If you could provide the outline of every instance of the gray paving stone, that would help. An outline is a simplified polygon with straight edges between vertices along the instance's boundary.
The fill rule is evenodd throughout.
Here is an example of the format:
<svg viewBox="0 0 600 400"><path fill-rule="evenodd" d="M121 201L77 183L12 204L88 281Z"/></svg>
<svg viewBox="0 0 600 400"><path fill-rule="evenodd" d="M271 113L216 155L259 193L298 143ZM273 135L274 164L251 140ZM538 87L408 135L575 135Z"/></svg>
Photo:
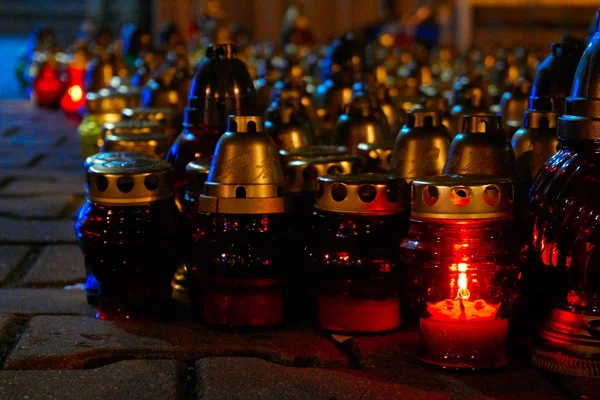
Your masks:
<svg viewBox="0 0 600 400"><path fill-rule="evenodd" d="M73 198L75 197L69 194L52 195L29 197L24 198L20 197L6 197L0 198L0 213L27 218L52 218L59 217L61 213Z"/></svg>
<svg viewBox="0 0 600 400"><path fill-rule="evenodd" d="M22 180L26 180L40 182L40 181L55 182L79 182L83 183L84 175L83 166L80 171L51 168L32 168L10 169L4 169L0 167L0 177L4 178L10 178Z"/></svg>
<svg viewBox="0 0 600 400"><path fill-rule="evenodd" d="M209 400L234 399L324 399L465 399L559 399L563 398L550 385L539 377L529 382L530 386L512 384L515 380L532 378L537 372L532 370L527 373L513 372L503 374L467 376L430 370L415 366L402 366L393 370L382 371L370 370L353 370L297 368L283 366L254 358L205 358L196 363L197 398Z"/></svg>
<svg viewBox="0 0 600 400"><path fill-rule="evenodd" d="M245 356L258 357L283 364L299 366L349 366L349 360L330 340L307 329L282 330L257 334L240 334L206 329L200 323L192 321L156 322L113 322L97 320L90 317L68 316L37 316L31 319L29 326L5 362L4 369L77 369L92 365L100 360L131 358L172 358L191 361L210 356Z"/></svg>
<svg viewBox="0 0 600 400"><path fill-rule="evenodd" d="M48 220L20 220L4 217L0 217L0 242L7 243L75 243L74 225L72 220L60 220L56 221Z"/></svg>
<svg viewBox="0 0 600 400"><path fill-rule="evenodd" d="M84 194L83 181L83 172L80 178L69 181L62 181L58 182L26 180L19 179L11 182L4 187L0 192L3 195L32 195L55 194Z"/></svg>
<svg viewBox="0 0 600 400"><path fill-rule="evenodd" d="M72 289L73 290L60 289L36 289L10 288L8 289L0 289L0 314L35 315L45 314L68 315L80 315L91 316L95 315L95 309L87 304L84 290Z"/></svg>
<svg viewBox="0 0 600 400"><path fill-rule="evenodd" d="M67 153L63 154L47 154L40 164L40 166L44 167L48 167L60 169L70 169L81 170L82 168L83 161L80 154Z"/></svg>
<svg viewBox="0 0 600 400"><path fill-rule="evenodd" d="M29 246L0 246L0 284L6 283L6 280L14 269L20 264L29 250Z"/></svg>
<svg viewBox="0 0 600 400"><path fill-rule="evenodd" d="M128 360L94 369L74 371L0 371L0 398L7 399L114 399L175 399L181 396L182 379L184 367L181 363L169 360Z"/></svg>
<svg viewBox="0 0 600 400"><path fill-rule="evenodd" d="M24 150L26 151L12 149L7 149L0 152L0 168L22 168L30 163L42 153Z"/></svg>
<svg viewBox="0 0 600 400"><path fill-rule="evenodd" d="M36 261L32 268L23 279L23 283L27 285L62 285L84 281L86 277L84 261L81 251L77 245L59 245L55 246L49 246L44 249Z"/></svg>

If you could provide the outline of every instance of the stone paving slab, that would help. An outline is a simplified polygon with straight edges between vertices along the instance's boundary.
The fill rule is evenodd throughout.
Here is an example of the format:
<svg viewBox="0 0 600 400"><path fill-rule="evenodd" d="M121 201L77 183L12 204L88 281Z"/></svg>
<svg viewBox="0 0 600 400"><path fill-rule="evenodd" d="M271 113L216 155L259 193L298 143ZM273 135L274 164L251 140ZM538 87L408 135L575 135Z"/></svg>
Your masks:
<svg viewBox="0 0 600 400"><path fill-rule="evenodd" d="M0 246L0 284L5 283L7 279L14 270L16 268L17 268L22 261L29 250L29 246Z"/></svg>
<svg viewBox="0 0 600 400"><path fill-rule="evenodd" d="M58 221L44 220L20 220L4 217L0 217L0 243L75 243L75 238L74 225L72 220L62 220Z"/></svg>
<svg viewBox="0 0 600 400"><path fill-rule="evenodd" d="M0 175L3 179L10 178L28 181L46 181L62 183L77 183L83 185L84 173L83 168L77 171L77 170L50 168L45 168L41 169L37 168L11 169L4 169L0 167Z"/></svg>
<svg viewBox="0 0 600 400"><path fill-rule="evenodd" d="M42 314L73 315L80 315L91 316L95 315L95 309L87 304L85 293L83 290L77 289L68 290L62 289L35 289L11 288L9 289L0 289L0 314L38 315Z"/></svg>
<svg viewBox="0 0 600 400"><path fill-rule="evenodd" d="M0 197L0 214L5 214L16 217L29 218L55 218L59 217L64 209L74 200L74 196L70 194L56 194L54 195L48 195L22 198L20 197Z"/></svg>
<svg viewBox="0 0 600 400"><path fill-rule="evenodd" d="M1 195L11 195L28 196L50 194L84 194L83 179L83 173L80 179L78 180L56 182L44 181L22 180L21 179L13 181L7 184L0 192Z"/></svg>
<svg viewBox="0 0 600 400"><path fill-rule="evenodd" d="M259 333L232 333L208 329L194 321L180 321L157 323L108 322L88 317L64 316L36 316L31 319L29 326L6 361L5 369L80 369L101 360L132 358L174 358L182 360L192 360L212 356L243 356L256 357L282 364L307 367L347 367L350 361L331 340L308 329L290 329Z"/></svg>
<svg viewBox="0 0 600 400"><path fill-rule="evenodd" d="M105 399L109 400L118 399L155 399L159 400L179 398L182 394L183 379L185 379L185 366L177 361L165 360L128 360L95 369L72 371L61 370L55 371L0 371L0 398L7 399L65 399Z"/></svg>
<svg viewBox="0 0 600 400"><path fill-rule="evenodd" d="M507 375L487 374L470 375L439 372L416 366L409 366L397 369L380 371L370 370L352 370L328 369L318 370L283 366L253 358L205 358L196 363L196 372L197 398L209 400L242 399L373 399L491 399L545 399L550 400L563 398L548 382L534 375L515 372ZM529 382L527 386L516 382L520 380Z"/></svg>
<svg viewBox="0 0 600 400"><path fill-rule="evenodd" d="M56 246L49 246L44 249L36 261L32 268L23 279L24 285L34 285L38 286L43 285L64 285L84 281L86 277L84 261L81 251L77 245L60 245Z"/></svg>

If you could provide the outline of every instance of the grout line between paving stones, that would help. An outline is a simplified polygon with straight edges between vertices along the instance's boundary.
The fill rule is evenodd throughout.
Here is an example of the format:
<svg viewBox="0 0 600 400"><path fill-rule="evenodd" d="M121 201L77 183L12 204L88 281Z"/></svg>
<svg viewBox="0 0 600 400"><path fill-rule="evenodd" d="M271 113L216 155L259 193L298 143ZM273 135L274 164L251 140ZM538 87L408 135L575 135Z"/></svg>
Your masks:
<svg viewBox="0 0 600 400"><path fill-rule="evenodd" d="M53 147L56 148L60 147L68 141L68 138L66 136L62 136L54 143Z"/></svg>
<svg viewBox="0 0 600 400"><path fill-rule="evenodd" d="M37 246L32 246L23 258L23 259L16 268L13 269L8 276L3 287L6 288L13 288L18 286L22 281L25 276L33 267L35 263L42 251L43 246L38 244Z"/></svg>
<svg viewBox="0 0 600 400"><path fill-rule="evenodd" d="M178 371L177 382L178 380L178 391L180 390L177 397L181 400L194 400L197 398L196 375L195 361L184 363L182 369Z"/></svg>
<svg viewBox="0 0 600 400"><path fill-rule="evenodd" d="M14 136L16 134L21 130L21 127L18 125L14 125L12 126L6 127L2 132L1 136L8 137Z"/></svg>
<svg viewBox="0 0 600 400"><path fill-rule="evenodd" d="M24 317L16 317L16 316L11 319L0 338L0 367L4 370L4 365L9 356L16 346L29 324L29 319Z"/></svg>
<svg viewBox="0 0 600 400"><path fill-rule="evenodd" d="M25 163L25 168L31 168L36 166L42 162L47 156L46 154L40 154L33 157L26 165Z"/></svg>

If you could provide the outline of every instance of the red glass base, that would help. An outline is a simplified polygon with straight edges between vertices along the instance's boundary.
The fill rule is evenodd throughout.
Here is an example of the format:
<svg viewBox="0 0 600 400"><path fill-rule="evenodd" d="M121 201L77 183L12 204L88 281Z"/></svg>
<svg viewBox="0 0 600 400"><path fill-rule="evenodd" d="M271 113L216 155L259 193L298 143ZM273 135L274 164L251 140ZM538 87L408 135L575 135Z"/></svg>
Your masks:
<svg viewBox="0 0 600 400"><path fill-rule="evenodd" d="M236 328L273 327L281 324L284 319L284 296L279 283L273 279L225 279L221 278L217 281L222 284L216 287L204 288L203 299L203 317L206 324Z"/></svg>
<svg viewBox="0 0 600 400"><path fill-rule="evenodd" d="M317 300L318 304L318 322L320 327L327 330L335 332L354 333L371 333L389 331L395 329L400 326L401 321L400 314L400 302L398 297L394 297L379 299L358 298L345 294L339 295L320 295Z"/></svg>
<svg viewBox="0 0 600 400"><path fill-rule="evenodd" d="M456 320L450 321L426 319L421 318L420 323L420 332L422 344L421 360L426 364L447 369L489 369L500 368L508 365L507 341L508 333L508 321L500 319L470 320Z"/></svg>
<svg viewBox="0 0 600 400"><path fill-rule="evenodd" d="M96 314L96 318L104 320L138 320L159 319L167 315L171 307L171 288L169 280L161 279L162 282L150 282L141 278L136 281L123 281L128 282L121 285L109 285L103 284L99 300L99 306Z"/></svg>

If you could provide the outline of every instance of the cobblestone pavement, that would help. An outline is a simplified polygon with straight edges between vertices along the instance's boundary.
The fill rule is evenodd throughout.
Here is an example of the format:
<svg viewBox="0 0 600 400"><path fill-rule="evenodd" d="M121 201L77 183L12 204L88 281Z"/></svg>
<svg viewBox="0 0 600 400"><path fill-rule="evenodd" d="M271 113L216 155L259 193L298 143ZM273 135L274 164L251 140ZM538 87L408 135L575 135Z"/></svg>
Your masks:
<svg viewBox="0 0 600 400"><path fill-rule="evenodd" d="M416 362L414 351L419 338L413 329L377 337L333 338L308 328L290 328L257 334L238 334L209 330L188 317L168 322L149 324L114 323L96 320L81 288L84 277L83 259L74 241L74 222L77 210L84 200L82 185L83 174L75 136L76 123L68 121L61 113L29 109L23 101L0 101L0 288L0 399L34 399L38 398L77 399L147 398L266 399L296 398L301 399L473 399L478 398L527 399L593 398L600 393L596 382L580 379L545 375L522 362L501 373L456 374L425 369Z"/></svg>

